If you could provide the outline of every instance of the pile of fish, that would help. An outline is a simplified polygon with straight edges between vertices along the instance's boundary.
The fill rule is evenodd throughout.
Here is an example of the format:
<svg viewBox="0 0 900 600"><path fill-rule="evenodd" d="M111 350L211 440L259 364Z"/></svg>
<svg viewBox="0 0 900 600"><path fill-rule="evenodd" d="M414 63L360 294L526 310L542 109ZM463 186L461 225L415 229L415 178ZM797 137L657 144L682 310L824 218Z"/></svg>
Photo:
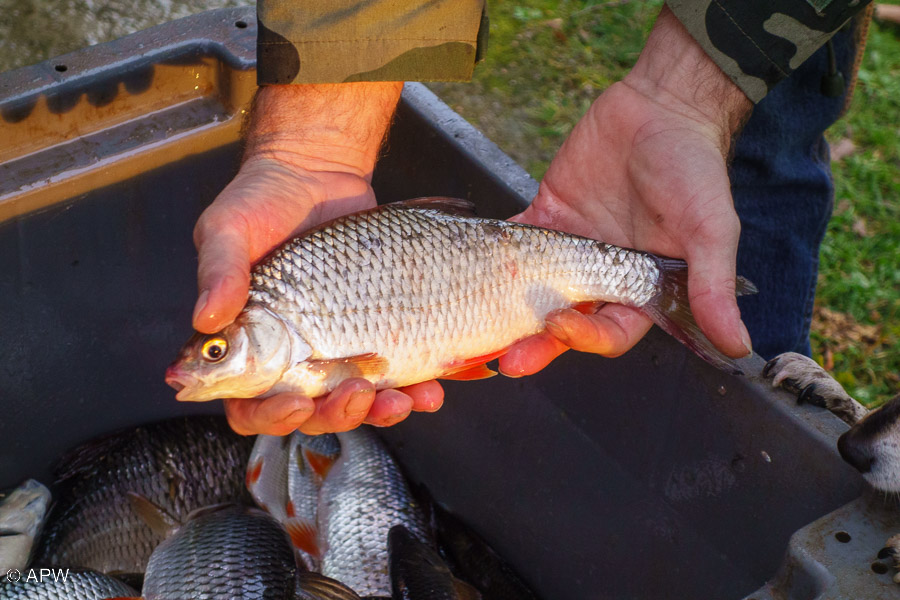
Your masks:
<svg viewBox="0 0 900 600"><path fill-rule="evenodd" d="M246 438L234 434L221 417L192 417L161 422L91 441L63 457L56 470L55 501L48 515L49 491L31 479L0 501L0 568L16 577L0 577L0 600L142 598L149 600L220 599L349 600L363 598L466 600L535 597L488 546L442 509L412 492L398 466L373 430L365 428L335 435L309 436L296 432L290 436Z"/></svg>

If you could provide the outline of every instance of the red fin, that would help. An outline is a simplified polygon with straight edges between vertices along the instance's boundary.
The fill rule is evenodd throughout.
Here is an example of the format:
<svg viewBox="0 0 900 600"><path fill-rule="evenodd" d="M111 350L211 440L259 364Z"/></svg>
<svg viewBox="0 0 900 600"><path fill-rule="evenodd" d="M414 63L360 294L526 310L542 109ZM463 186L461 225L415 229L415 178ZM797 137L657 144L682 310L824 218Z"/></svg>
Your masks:
<svg viewBox="0 0 900 600"><path fill-rule="evenodd" d="M319 476L324 479L328 474L335 462L335 457L319 454L307 448L303 448L303 452L306 459L313 471Z"/></svg>
<svg viewBox="0 0 900 600"><path fill-rule="evenodd" d="M259 480L261 473L263 462L263 458L259 458L253 465L248 466L245 483L248 489Z"/></svg>
<svg viewBox="0 0 900 600"><path fill-rule="evenodd" d="M484 363L476 366L449 374L438 377L445 380L466 381L484 379L497 375L497 372L487 368Z"/></svg>
<svg viewBox="0 0 900 600"><path fill-rule="evenodd" d="M470 380L484 379L495 376L497 373L484 366L488 362L506 354L509 348L507 347L502 349L482 356L451 362L448 366L447 370L443 375L439 376L440 379L465 381Z"/></svg>
<svg viewBox="0 0 900 600"><path fill-rule="evenodd" d="M294 518L296 515L295 509L292 501L289 500L286 505L285 510L287 517L292 518Z"/></svg>
<svg viewBox="0 0 900 600"><path fill-rule="evenodd" d="M586 302L581 302L570 307L582 314L588 315L596 313L599 308L605 304L604 302L590 301L584 301Z"/></svg>
<svg viewBox="0 0 900 600"><path fill-rule="evenodd" d="M344 369L347 377L356 377L370 378L380 376L386 372L388 367L388 361L383 357L375 353L368 353L355 356L334 359L312 360L308 361L311 369L317 369L327 373L337 369Z"/></svg>
<svg viewBox="0 0 900 600"><path fill-rule="evenodd" d="M297 519L293 519L288 521L285 525L293 545L303 551L315 557L320 557L317 536L317 531L315 527L308 522Z"/></svg>

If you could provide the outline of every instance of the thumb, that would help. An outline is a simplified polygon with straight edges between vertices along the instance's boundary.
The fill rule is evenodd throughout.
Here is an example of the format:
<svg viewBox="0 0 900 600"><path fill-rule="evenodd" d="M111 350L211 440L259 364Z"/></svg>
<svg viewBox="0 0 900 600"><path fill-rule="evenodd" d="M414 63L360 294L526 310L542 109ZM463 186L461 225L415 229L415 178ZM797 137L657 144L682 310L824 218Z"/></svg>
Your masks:
<svg viewBox="0 0 900 600"><path fill-rule="evenodd" d="M198 286L199 294L193 315L193 325L196 330L205 333L213 333L219 331L234 320L246 303L249 291L250 271L249 245L246 237L233 227L225 227L217 229L207 226L203 220L196 225L195 238L199 256L198 275Z"/></svg>
<svg viewBox="0 0 900 600"><path fill-rule="evenodd" d="M694 248L688 257L688 292L691 309L697 323L711 342L725 354L733 358L740 358L749 354L752 350L751 340L746 327L742 321L736 299L735 257L737 244L720 244Z"/></svg>

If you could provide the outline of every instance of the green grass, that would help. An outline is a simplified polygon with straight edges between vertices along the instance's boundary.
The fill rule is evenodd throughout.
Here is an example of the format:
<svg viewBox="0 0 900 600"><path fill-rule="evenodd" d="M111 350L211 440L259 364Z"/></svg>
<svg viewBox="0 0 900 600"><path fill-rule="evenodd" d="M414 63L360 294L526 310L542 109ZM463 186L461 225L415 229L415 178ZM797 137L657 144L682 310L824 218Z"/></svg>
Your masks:
<svg viewBox="0 0 900 600"><path fill-rule="evenodd" d="M857 147L855 153L833 165L836 185L836 209L823 246L818 304L820 312L811 338L817 360L828 365L851 394L873 407L900 390L900 255L900 27L873 23L852 110L827 133L832 143L848 137ZM435 84L431 85L451 106L481 129L539 180L562 141L596 96L628 71L639 53L662 2L627 1L611 2L528 0L513 2L501 0L490 2L491 42L485 62L477 68L472 84ZM823 308L850 318L836 326L822 319Z"/></svg>
<svg viewBox="0 0 900 600"><path fill-rule="evenodd" d="M854 154L832 164L836 189L836 207L821 254L821 272L818 298L820 306L848 314L858 323L875 328L874 339L869 343L840 346L816 332L812 336L820 361L832 346L839 346L832 351L835 376L860 400L870 404L879 403L900 390L900 278L900 27L873 23L851 110L826 134L833 144L843 138L851 139L857 148Z"/></svg>

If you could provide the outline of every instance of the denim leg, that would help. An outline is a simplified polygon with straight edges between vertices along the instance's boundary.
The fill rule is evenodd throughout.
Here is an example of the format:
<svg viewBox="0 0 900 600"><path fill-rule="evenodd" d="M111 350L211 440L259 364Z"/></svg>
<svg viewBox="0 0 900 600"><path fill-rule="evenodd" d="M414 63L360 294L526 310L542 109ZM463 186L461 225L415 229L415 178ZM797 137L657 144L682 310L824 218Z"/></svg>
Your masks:
<svg viewBox="0 0 900 600"><path fill-rule="evenodd" d="M810 355L809 334L818 269L819 248L832 212L834 190L831 176L829 148L822 134L838 118L845 97L829 98L820 93L821 78L828 70L827 52L823 47L759 103L737 141L730 173L733 196L742 227L737 260L737 273L751 280L759 289L759 294L738 299L742 316L749 330L755 351L767 359L787 350ZM848 81L854 54L853 33L845 30L834 37L837 64Z"/></svg>

